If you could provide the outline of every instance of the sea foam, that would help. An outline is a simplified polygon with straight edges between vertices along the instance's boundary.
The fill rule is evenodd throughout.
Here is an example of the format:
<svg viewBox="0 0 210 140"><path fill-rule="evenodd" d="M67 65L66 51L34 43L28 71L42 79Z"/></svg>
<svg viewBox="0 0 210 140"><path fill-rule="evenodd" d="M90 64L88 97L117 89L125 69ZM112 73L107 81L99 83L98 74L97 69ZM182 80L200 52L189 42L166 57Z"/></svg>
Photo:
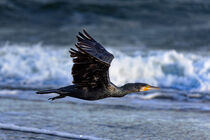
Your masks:
<svg viewBox="0 0 210 140"><path fill-rule="evenodd" d="M178 52L174 50L162 51L146 51L142 52L137 50L135 53L129 53L129 55L125 53L112 48L108 48L109 51L114 54L115 58L112 63L110 69L110 77L112 82L119 86L129 82L143 82L162 87L190 91L210 91L210 57L191 53ZM29 46L12 45L6 44L0 48L0 81L1 85L24 86L35 87L54 86L58 87L59 86L71 84L72 80L71 72L71 68L73 64L68 52L69 48L49 47L44 47L40 44Z"/></svg>

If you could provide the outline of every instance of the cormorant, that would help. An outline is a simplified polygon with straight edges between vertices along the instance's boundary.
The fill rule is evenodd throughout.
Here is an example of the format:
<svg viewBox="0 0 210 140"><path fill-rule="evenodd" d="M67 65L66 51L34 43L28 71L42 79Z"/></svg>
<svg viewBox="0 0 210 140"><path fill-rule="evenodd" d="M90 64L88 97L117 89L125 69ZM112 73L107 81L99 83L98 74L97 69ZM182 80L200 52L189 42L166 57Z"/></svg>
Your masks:
<svg viewBox="0 0 210 140"><path fill-rule="evenodd" d="M95 40L84 30L82 34L80 31L78 36L76 36L78 41L75 45L77 50L70 48L70 55L73 59L73 65L72 69L73 83L75 85L71 85L64 87L60 87L62 88L48 90L38 91L37 94L41 94L56 93L60 95L48 99L50 100L54 100L59 98L63 98L67 96L73 97L86 100L96 100L105 98L110 97L122 97L130 93L146 91L154 89L160 89L157 87L151 86L147 84L143 83L128 83L122 86L123 87L118 87L111 82L109 76L109 68L114 56L110 53L100 44Z"/></svg>

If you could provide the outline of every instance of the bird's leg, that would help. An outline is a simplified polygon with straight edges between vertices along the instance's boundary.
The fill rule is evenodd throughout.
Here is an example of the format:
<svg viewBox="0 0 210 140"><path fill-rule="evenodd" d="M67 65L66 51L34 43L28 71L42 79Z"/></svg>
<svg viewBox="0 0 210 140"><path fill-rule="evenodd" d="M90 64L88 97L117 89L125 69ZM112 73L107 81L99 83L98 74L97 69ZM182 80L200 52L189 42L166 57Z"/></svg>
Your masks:
<svg viewBox="0 0 210 140"><path fill-rule="evenodd" d="M61 98L64 98L66 96L64 95L60 95L58 96L47 99L52 101L53 101L53 100Z"/></svg>

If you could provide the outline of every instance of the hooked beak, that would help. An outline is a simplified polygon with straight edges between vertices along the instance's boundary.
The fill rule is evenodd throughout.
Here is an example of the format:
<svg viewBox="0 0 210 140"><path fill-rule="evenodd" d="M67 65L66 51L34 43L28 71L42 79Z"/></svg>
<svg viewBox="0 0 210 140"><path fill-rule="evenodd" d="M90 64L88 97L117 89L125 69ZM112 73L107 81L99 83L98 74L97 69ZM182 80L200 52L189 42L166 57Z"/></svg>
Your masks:
<svg viewBox="0 0 210 140"><path fill-rule="evenodd" d="M155 90L159 90L160 88L159 87L151 86L147 86L143 88L143 91Z"/></svg>

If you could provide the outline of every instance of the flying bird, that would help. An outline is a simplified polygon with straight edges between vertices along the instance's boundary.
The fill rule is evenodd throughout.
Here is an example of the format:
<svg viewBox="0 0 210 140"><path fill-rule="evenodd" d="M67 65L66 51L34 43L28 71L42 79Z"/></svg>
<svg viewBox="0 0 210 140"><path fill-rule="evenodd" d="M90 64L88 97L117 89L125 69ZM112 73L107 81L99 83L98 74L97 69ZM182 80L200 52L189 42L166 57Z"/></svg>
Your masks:
<svg viewBox="0 0 210 140"><path fill-rule="evenodd" d="M130 93L148 91L148 90L159 89L159 87L151 86L147 84L143 83L128 83L120 87L118 87L110 81L109 74L109 68L114 57L111 53L110 53L99 43L84 30L83 29L83 33L79 32L77 36L77 42L75 45L77 49L70 48L70 55L73 59L72 75L73 77L73 85L68 86L55 89L46 90L38 91L37 94L43 94L56 93L59 95L48 99L53 100L61 98L68 96L85 100L97 100L109 97L122 97Z"/></svg>

